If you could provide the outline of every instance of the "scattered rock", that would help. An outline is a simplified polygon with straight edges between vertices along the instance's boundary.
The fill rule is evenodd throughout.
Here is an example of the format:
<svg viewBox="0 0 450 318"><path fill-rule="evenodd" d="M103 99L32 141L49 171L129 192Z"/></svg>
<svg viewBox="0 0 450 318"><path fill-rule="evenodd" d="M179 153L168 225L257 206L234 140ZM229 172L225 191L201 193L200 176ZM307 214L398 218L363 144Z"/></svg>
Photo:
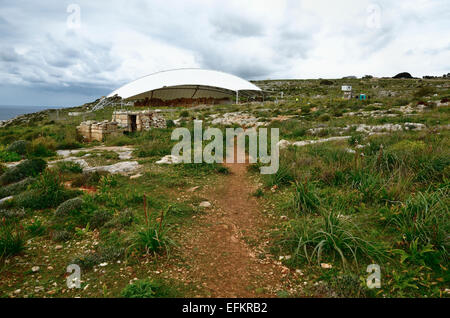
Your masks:
<svg viewBox="0 0 450 318"><path fill-rule="evenodd" d="M32 270L32 272L36 273L37 272L41 269L40 268L39 266L33 266L31 270Z"/></svg>
<svg viewBox="0 0 450 318"><path fill-rule="evenodd" d="M112 174L126 174L131 173L135 171L141 167L137 161L126 161L122 162L119 162L115 164L103 166L93 167L85 169L84 170L85 172L104 171L108 172Z"/></svg>
<svg viewBox="0 0 450 318"><path fill-rule="evenodd" d="M7 197L0 199L0 204L4 203L5 202L13 199L13 196L7 196Z"/></svg>
<svg viewBox="0 0 450 318"><path fill-rule="evenodd" d="M332 265L330 264L325 263L321 263L321 267L325 269L331 269L332 267Z"/></svg>
<svg viewBox="0 0 450 318"><path fill-rule="evenodd" d="M280 140L278 143L279 148L282 149L287 148L291 143L289 141L282 139L284 140Z"/></svg>
<svg viewBox="0 0 450 318"><path fill-rule="evenodd" d="M171 155L166 155L158 161L156 161L156 164L176 164L181 163L181 159L179 157Z"/></svg>
<svg viewBox="0 0 450 318"><path fill-rule="evenodd" d="M204 201L200 203L199 206L200 207L204 208L208 208L211 207L211 203L207 201Z"/></svg>
<svg viewBox="0 0 450 318"><path fill-rule="evenodd" d="M215 125L219 124L220 125L231 125L236 124L241 126L250 127L254 127L265 126L269 123L265 122L258 122L257 118L249 114L242 112L233 112L231 113L226 113L221 116L217 114L211 115L210 116L213 120L210 122Z"/></svg>
<svg viewBox="0 0 450 318"><path fill-rule="evenodd" d="M193 187L187 190L187 192L193 192L200 188L200 186L196 186L194 187Z"/></svg>

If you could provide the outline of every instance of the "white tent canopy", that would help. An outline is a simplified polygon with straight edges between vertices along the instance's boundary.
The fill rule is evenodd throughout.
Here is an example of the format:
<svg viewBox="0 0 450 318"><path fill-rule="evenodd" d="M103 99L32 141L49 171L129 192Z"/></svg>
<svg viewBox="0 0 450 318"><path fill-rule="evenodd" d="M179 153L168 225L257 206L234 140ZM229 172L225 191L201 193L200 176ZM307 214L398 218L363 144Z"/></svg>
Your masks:
<svg viewBox="0 0 450 318"><path fill-rule="evenodd" d="M255 85L239 77L222 72L210 70L198 69L178 69L159 72L148 75L131 82L117 89L107 96L110 97L117 95L126 100L134 100L148 98L155 98L165 100L180 98L228 98L238 93L244 95L262 93L261 89Z"/></svg>

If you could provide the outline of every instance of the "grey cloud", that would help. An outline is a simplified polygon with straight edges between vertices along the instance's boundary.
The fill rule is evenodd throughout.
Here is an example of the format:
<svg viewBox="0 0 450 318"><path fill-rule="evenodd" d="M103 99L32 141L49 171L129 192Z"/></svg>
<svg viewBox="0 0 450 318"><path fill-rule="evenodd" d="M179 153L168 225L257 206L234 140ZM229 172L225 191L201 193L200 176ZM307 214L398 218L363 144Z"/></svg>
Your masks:
<svg viewBox="0 0 450 318"><path fill-rule="evenodd" d="M71 2L58 2L43 0L36 2L18 0L13 2L3 2L0 17L0 83L20 83L28 94L16 94L32 101L42 92L52 105L52 95L58 102L66 96L67 104L104 94L131 78L168 68L186 55L189 66L216 69L235 74L247 79L273 78L273 74L302 77L303 69L310 65L324 65L310 72L309 76L321 77L330 65L339 63L346 54L345 49L336 48L336 40L343 39L351 45L351 65L380 65L384 59L396 60L401 64L402 58L408 54L410 61L433 60L433 68L438 70L447 63L444 56L450 52L448 40L444 36L450 26L450 7L447 0L412 2L410 6L382 0L382 29L371 29L364 27L365 6L354 0L353 5L361 8L361 12L347 15L346 11L340 11L341 16L330 22L327 15L335 12L324 13L320 3L304 6L296 1L292 2L297 8L288 7L264 18L265 10L253 10L251 5L234 5L226 2L144 1L128 3L112 0L107 5L92 1L79 0L82 23L85 33L67 30L65 23L67 17L66 6ZM430 38L423 43L404 44L415 37L410 32L421 32ZM125 49L123 37L129 35L140 39ZM3 100L8 91L2 86L0 96ZM153 51L149 43L162 45ZM391 73L390 69L384 69L379 72ZM158 61L146 64L146 59ZM263 6L258 1L253 6ZM21 89L17 86L13 89L17 92Z"/></svg>
<svg viewBox="0 0 450 318"><path fill-rule="evenodd" d="M215 29L216 34L220 36L226 36L230 35L232 36L241 37L262 36L264 33L264 28L263 24L250 21L245 17L236 16L232 15L221 16L210 19L210 23Z"/></svg>

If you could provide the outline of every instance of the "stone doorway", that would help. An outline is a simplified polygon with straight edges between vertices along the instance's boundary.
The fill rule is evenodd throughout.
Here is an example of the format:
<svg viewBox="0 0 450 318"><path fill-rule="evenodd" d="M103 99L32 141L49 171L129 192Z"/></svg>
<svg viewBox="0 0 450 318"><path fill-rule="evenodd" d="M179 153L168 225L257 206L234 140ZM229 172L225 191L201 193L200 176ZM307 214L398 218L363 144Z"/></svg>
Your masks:
<svg viewBox="0 0 450 318"><path fill-rule="evenodd" d="M137 115L129 115L131 128L131 132L135 132L137 129Z"/></svg>

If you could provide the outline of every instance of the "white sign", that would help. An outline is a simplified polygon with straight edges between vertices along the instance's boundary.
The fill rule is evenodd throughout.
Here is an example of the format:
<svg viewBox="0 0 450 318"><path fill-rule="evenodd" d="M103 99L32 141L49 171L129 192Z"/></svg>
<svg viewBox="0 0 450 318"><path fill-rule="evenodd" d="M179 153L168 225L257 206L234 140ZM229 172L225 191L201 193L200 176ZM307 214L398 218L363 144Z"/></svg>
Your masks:
<svg viewBox="0 0 450 318"><path fill-rule="evenodd" d="M342 86L342 91L352 91L352 86Z"/></svg>

